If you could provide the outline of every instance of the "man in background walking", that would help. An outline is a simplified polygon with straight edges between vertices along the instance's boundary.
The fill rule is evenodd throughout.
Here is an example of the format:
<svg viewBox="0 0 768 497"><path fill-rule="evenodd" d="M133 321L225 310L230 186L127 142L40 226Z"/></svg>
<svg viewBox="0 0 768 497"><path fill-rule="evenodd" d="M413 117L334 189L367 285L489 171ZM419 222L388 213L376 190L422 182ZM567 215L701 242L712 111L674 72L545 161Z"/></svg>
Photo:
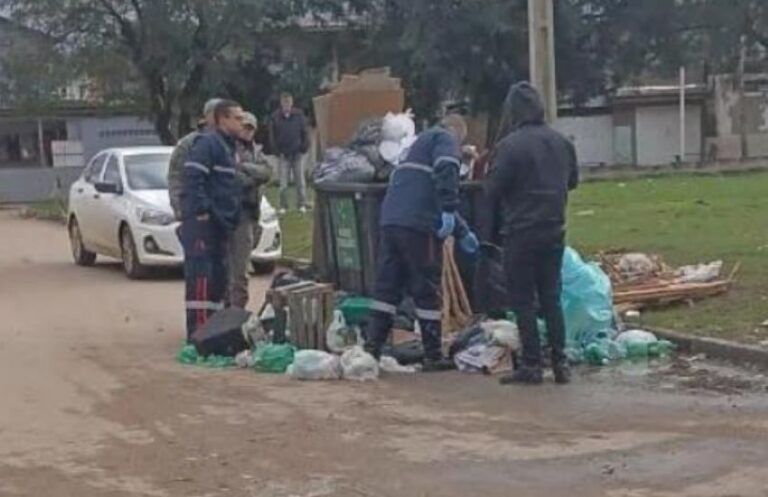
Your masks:
<svg viewBox="0 0 768 497"><path fill-rule="evenodd" d="M251 254L259 235L258 231L262 196L261 188L271 180L272 171L262 153L255 149L254 138L258 128L258 121L253 114L245 112L243 122L243 129L236 143L237 161L236 178L242 191L242 211L228 247L227 262L229 273L228 301L231 306L245 309L249 301L248 272Z"/></svg>
<svg viewBox="0 0 768 497"><path fill-rule="evenodd" d="M182 220L181 194L183 183L183 172L188 153L191 148L194 141L203 132L207 130L212 130L216 127L213 116L215 107L223 99L215 98L207 101L204 106L203 111L203 117L198 123L198 129L186 135L179 140L171 156L168 174L169 195L172 210L177 220Z"/></svg>
<svg viewBox="0 0 768 497"><path fill-rule="evenodd" d="M504 103L502 114L502 127L510 131L496 148L487 182L487 194L492 215L502 215L501 234L504 241L504 262L512 308L515 312L523 346L522 365L515 373L502 379L502 383L540 384L543 380L542 365L542 350L537 324L536 298L543 314L552 351L552 363L556 382L562 384L570 382L570 373L565 352L565 327L561 301L561 269L565 243L566 208L569 192L578 186L578 167L574 145L567 139L544 122L544 108L539 94L528 82L522 82L512 87Z"/></svg>
<svg viewBox="0 0 768 497"><path fill-rule="evenodd" d="M289 208L289 185L292 177L296 186L298 207L303 212L307 212L307 202L306 181L304 167L304 156L309 149L309 138L307 121L303 112L294 107L294 100L292 95L288 93L282 93L280 101L280 107L272 116L270 124L270 136L272 152L278 156L280 181L280 214L285 213Z"/></svg>

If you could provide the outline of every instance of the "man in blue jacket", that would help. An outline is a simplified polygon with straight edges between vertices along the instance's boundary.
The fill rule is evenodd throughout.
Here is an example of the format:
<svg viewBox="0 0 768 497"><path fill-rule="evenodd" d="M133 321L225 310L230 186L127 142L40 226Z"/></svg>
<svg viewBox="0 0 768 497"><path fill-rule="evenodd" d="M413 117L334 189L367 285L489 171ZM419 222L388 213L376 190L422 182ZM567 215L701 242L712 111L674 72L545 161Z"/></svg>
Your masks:
<svg viewBox="0 0 768 497"><path fill-rule="evenodd" d="M227 285L227 271L225 262L227 242L239 221L241 202L240 185L236 178L235 140L242 133L243 111L239 104L232 101L223 100L216 104L213 114L215 128L198 136L192 145L184 165L181 199L182 207L182 219L181 236L185 254L186 306L187 334L188 340L198 328L205 324L210 315L223 308Z"/></svg>
<svg viewBox="0 0 768 497"><path fill-rule="evenodd" d="M452 368L452 363L443 356L442 349L441 310L442 242L451 235L455 236L464 251L475 254L479 247L478 240L457 214L459 204L460 146L467 134L466 122L458 115L449 115L436 127L421 134L408 152L405 160L393 173L382 207L380 223L381 231L372 317L367 333L366 350L378 359L392 327L394 315L405 290L414 300L425 352L424 371L440 371Z"/></svg>

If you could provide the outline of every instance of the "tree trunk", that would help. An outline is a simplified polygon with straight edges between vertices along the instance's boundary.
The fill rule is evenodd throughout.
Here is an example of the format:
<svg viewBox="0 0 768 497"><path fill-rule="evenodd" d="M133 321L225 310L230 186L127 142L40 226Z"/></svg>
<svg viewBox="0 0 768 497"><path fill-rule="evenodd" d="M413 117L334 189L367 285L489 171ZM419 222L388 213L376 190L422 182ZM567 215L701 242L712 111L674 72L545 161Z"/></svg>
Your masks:
<svg viewBox="0 0 768 497"><path fill-rule="evenodd" d="M178 133L180 137L185 135L192 130L192 117L199 114L199 110L193 108L197 101L196 97L200 94L205 75L207 68L205 62L198 62L191 72L183 88L179 99L180 111L178 126Z"/></svg>
<svg viewBox="0 0 768 497"><path fill-rule="evenodd" d="M171 128L173 99L167 90L165 83L161 75L152 73L146 74L145 72L144 76L150 96L150 112L154 121L155 130L162 144L167 145L175 145L177 141L177 137L172 133Z"/></svg>

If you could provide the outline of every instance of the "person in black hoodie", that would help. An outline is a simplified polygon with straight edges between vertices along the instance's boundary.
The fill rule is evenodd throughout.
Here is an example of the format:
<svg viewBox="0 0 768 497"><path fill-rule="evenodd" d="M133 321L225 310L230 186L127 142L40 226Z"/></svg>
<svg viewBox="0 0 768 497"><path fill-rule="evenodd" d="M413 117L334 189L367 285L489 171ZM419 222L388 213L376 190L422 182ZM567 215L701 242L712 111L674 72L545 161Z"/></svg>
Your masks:
<svg viewBox="0 0 768 497"><path fill-rule="evenodd" d="M490 173L486 181L486 191L492 211L497 218L504 245L504 264L507 275L512 309L516 315L523 345L522 364L512 375L502 378L502 384L516 383L537 384L543 382L541 345L537 327L536 296L546 323L553 357L552 361L556 382L562 384L570 382L570 372L565 354L565 324L560 302L561 290L561 267L565 244L566 209L569 192L577 187L579 180L578 166L574 146L570 141L545 123L543 105L539 94L527 81L512 85L504 104L502 114L502 133L507 133L498 144L493 156Z"/></svg>

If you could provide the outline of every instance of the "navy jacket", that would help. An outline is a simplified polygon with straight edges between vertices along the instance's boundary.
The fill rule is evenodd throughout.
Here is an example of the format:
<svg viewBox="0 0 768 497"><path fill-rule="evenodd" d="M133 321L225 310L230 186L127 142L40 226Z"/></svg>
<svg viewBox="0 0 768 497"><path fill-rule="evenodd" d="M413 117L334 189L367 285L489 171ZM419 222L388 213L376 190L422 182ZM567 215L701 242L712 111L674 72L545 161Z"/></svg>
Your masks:
<svg viewBox="0 0 768 497"><path fill-rule="evenodd" d="M236 178L235 141L218 130L202 134L196 138L188 154L184 166L182 195L181 195L183 218L186 219L207 214L216 222L226 229L233 230L239 220L241 205L241 187Z"/></svg>
<svg viewBox="0 0 768 497"><path fill-rule="evenodd" d="M407 157L394 171L383 203L380 222L380 226L397 226L414 229L423 232L434 233L439 227L442 212L455 212L459 206L460 166L461 155L459 143L448 131L440 127L436 127L422 133L407 153ZM463 223L459 223L463 230L467 228Z"/></svg>
<svg viewBox="0 0 768 497"><path fill-rule="evenodd" d="M309 139L307 120L303 112L298 109L293 109L287 118L281 108L272 114L270 125L270 138L272 150L270 151L274 154L286 157L294 157L298 155L307 153L310 144Z"/></svg>
<svg viewBox="0 0 768 497"><path fill-rule="evenodd" d="M523 82L512 87L504 105L504 113L513 131L503 139L496 150L486 184L488 198L495 215L501 218L495 223L505 237L527 234L560 237L565 233L566 210L569 192L577 187L579 180L578 165L574 146L568 139L545 124L543 105L537 92L530 84Z"/></svg>

